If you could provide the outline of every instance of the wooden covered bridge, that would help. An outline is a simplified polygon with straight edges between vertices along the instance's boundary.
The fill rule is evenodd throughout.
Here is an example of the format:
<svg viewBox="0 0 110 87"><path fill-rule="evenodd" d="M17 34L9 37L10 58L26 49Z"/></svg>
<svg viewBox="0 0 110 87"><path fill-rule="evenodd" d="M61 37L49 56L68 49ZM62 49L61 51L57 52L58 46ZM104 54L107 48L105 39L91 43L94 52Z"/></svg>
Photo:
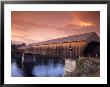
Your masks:
<svg viewBox="0 0 110 87"><path fill-rule="evenodd" d="M65 58L71 57L75 58L73 57L80 56L85 55L85 56L89 54L90 55L94 55L98 54L96 55L100 56L100 39L98 35L94 32L90 32L90 33L81 34L72 36L65 37L56 39L49 40L33 44L26 46L21 47L17 50L22 51L26 53L30 53L44 55L53 56L57 56Z"/></svg>

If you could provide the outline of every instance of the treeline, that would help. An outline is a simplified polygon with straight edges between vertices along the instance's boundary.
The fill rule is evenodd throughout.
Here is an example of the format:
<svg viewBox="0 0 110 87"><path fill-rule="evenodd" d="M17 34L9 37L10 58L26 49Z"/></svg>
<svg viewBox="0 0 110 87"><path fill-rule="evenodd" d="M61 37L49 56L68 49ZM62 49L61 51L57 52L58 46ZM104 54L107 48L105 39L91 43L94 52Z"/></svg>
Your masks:
<svg viewBox="0 0 110 87"><path fill-rule="evenodd" d="M19 47L26 46L26 44L24 43L19 44L15 44L11 43L11 57L14 58L17 52Z"/></svg>

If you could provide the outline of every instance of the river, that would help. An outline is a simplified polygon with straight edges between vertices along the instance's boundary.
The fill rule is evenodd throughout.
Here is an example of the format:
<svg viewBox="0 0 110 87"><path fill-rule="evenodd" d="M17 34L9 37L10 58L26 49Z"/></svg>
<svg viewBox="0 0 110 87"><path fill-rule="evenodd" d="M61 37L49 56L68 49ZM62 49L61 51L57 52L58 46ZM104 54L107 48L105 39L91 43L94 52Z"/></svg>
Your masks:
<svg viewBox="0 0 110 87"><path fill-rule="evenodd" d="M38 58L37 57L36 62L25 63L21 64L23 63L17 63L17 62L16 60L12 61L11 66L11 76L14 77L63 77L64 73L64 60L59 58L47 58L49 59L45 58Z"/></svg>

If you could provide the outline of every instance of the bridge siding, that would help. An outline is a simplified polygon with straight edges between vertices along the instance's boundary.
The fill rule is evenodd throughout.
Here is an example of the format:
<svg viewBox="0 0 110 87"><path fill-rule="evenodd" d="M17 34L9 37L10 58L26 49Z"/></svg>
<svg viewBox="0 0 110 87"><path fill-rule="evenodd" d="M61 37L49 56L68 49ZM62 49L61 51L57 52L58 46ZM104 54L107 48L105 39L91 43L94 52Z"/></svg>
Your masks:
<svg viewBox="0 0 110 87"><path fill-rule="evenodd" d="M46 55L59 56L66 57L70 57L70 52L69 48L72 48L72 51L71 51L73 55L72 54L72 58L74 55L79 56L83 53L83 49L84 51L86 44L87 46L87 42L85 41L73 41L75 42L70 42L55 44L56 43L43 45L35 46L25 50L26 51L30 52L31 53L39 54Z"/></svg>

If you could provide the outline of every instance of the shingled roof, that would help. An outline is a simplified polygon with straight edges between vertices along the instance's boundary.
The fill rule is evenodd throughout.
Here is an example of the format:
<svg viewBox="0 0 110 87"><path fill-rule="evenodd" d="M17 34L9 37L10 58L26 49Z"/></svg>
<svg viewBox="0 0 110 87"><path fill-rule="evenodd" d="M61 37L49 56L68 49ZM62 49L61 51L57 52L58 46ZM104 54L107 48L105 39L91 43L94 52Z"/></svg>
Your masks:
<svg viewBox="0 0 110 87"><path fill-rule="evenodd" d="M55 43L61 43L66 42L79 41L86 40L88 43L92 41L100 42L99 36L94 32L90 32L90 33L81 34L72 36L65 37L56 39L49 40L41 42L34 44L35 45L41 45Z"/></svg>

